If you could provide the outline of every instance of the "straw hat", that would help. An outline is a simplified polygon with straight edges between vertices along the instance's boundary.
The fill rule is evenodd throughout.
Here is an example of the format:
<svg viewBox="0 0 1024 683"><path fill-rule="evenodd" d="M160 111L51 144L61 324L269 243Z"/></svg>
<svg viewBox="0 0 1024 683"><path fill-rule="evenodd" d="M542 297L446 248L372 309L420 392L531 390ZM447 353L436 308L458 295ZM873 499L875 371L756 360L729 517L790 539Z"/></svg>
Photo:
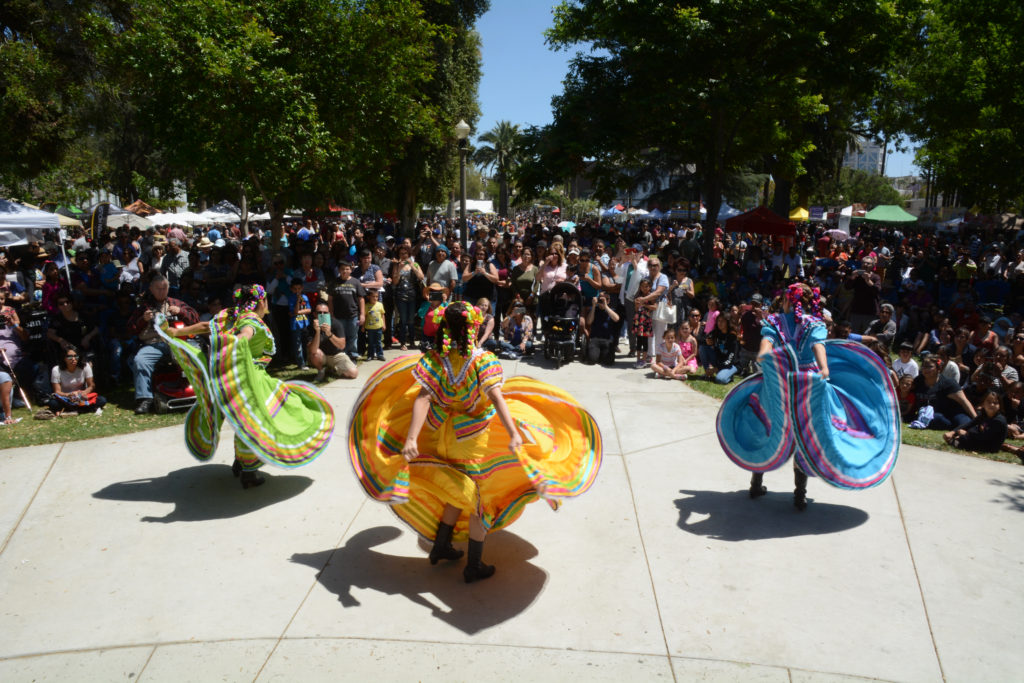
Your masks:
<svg viewBox="0 0 1024 683"><path fill-rule="evenodd" d="M204 236L196 245L199 249L204 250L213 250L214 244L208 237Z"/></svg>

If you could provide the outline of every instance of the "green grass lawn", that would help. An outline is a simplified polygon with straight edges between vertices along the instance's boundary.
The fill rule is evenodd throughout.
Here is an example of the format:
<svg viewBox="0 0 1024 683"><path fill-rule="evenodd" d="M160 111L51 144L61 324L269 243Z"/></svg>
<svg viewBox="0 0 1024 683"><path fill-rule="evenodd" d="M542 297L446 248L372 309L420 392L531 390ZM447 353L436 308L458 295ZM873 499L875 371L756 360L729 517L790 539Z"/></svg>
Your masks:
<svg viewBox="0 0 1024 683"><path fill-rule="evenodd" d="M946 444L942 437L942 432L935 430L920 430L910 429L904 424L902 431L902 443L909 445L956 453L986 459L1019 464L1020 460L1014 455L1006 452L990 453L980 453L955 449ZM685 383L689 388L721 401L737 382L727 385L722 385L696 377Z"/></svg>
<svg viewBox="0 0 1024 683"><path fill-rule="evenodd" d="M135 401L133 391L126 387L104 395L108 401L102 415L84 414L75 417L55 418L51 420L34 420L33 416L41 406L33 406L33 410L14 409L13 416L22 420L18 424L0 428L0 443L4 449L98 438L141 431L183 423L187 410L182 410L162 415L150 414L139 416L134 414ZM271 369L271 375L283 380L300 379L311 382L316 374L315 370L299 371L295 365L288 365Z"/></svg>

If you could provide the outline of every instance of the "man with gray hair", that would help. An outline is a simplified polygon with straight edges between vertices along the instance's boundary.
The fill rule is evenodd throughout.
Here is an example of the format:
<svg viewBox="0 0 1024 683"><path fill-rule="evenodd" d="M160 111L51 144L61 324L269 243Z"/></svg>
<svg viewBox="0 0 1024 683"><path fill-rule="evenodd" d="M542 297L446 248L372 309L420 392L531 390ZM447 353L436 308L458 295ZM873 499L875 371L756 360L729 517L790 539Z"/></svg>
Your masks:
<svg viewBox="0 0 1024 683"><path fill-rule="evenodd" d="M882 303L879 312L879 317L870 323L862 336L861 340L865 343L877 341L884 347L887 352L891 351L891 347L897 332L897 325L893 319L894 309L893 305L889 303Z"/></svg>
<svg viewBox="0 0 1024 683"><path fill-rule="evenodd" d="M170 320L178 320L187 325L193 325L199 321L197 312L182 301L168 296L170 287L167 278L158 274L152 277L148 292L127 323L128 330L137 336L141 346L129 363L134 376L136 406L135 413L141 415L149 412L152 406L152 373L160 362L171 357L167 343L161 340L155 329L157 315L161 314Z"/></svg>
<svg viewBox="0 0 1024 683"><path fill-rule="evenodd" d="M169 295L175 297L181 296L181 280L184 273L189 268L189 260L188 255L182 248L181 240L175 237L168 239L166 252L157 268L160 273L166 277L169 283Z"/></svg>

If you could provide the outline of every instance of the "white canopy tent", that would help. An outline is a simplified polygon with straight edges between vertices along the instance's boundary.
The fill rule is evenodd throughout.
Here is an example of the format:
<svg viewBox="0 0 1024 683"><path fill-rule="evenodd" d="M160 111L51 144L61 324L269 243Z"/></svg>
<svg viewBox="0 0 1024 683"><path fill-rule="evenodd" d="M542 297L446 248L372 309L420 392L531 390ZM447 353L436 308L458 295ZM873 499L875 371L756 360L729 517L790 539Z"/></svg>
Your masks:
<svg viewBox="0 0 1024 683"><path fill-rule="evenodd" d="M0 246L14 246L25 245L32 241L43 241L42 231L48 229L56 230L60 228L59 218L56 214L29 208L15 202L0 199Z"/></svg>
<svg viewBox="0 0 1024 683"><path fill-rule="evenodd" d="M730 206L723 200L718 213L717 220L718 222L723 223L730 218L740 215L742 212L735 208ZM706 215L706 209L702 208L702 215Z"/></svg>

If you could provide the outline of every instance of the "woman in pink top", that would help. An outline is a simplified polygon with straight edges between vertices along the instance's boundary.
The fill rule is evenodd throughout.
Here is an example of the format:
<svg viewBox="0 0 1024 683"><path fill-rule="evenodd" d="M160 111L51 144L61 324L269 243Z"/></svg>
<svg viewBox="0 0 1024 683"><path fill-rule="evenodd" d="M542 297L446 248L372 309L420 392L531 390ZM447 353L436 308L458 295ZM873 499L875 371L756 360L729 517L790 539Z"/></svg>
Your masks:
<svg viewBox="0 0 1024 683"><path fill-rule="evenodd" d="M540 283L540 295L539 299L540 313L539 327L543 327L543 318L550 313L550 290L558 283L567 279L567 267L563 245L559 242L554 242L549 250L548 254L538 272L537 276Z"/></svg>
<svg viewBox="0 0 1024 683"><path fill-rule="evenodd" d="M564 248L561 243L555 242L551 247L547 256L544 261L539 273L540 283L540 293L543 295L550 291L557 283L566 280L567 274L567 269Z"/></svg>

